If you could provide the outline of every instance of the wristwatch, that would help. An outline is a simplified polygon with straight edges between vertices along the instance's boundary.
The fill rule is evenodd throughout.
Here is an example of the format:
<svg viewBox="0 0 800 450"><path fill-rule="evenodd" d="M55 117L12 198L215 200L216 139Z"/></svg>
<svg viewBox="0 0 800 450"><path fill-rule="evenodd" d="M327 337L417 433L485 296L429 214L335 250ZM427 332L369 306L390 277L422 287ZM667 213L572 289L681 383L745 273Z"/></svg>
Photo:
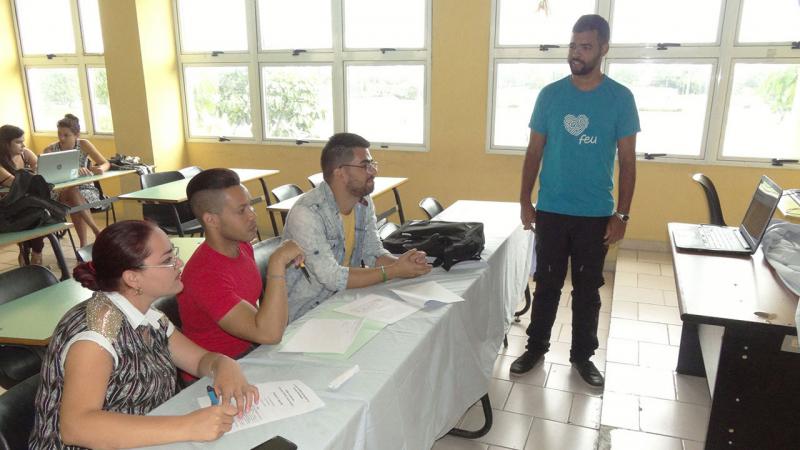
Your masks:
<svg viewBox="0 0 800 450"><path fill-rule="evenodd" d="M622 213L618 211L616 211L615 210L614 215L618 218L624 223L626 223L629 221L630 217L628 214Z"/></svg>

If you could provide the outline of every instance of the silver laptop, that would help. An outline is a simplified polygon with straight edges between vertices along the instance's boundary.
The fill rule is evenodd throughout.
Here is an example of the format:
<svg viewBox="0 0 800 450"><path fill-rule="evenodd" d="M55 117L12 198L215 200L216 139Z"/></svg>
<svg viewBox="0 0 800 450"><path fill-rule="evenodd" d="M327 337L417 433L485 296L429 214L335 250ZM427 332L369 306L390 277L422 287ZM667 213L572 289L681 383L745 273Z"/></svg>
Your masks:
<svg viewBox="0 0 800 450"><path fill-rule="evenodd" d="M48 153L40 155L37 162L37 173L43 176L45 180L49 183L55 184L75 179L80 177L79 166L80 154L80 150L68 150Z"/></svg>
<svg viewBox="0 0 800 450"><path fill-rule="evenodd" d="M673 231L673 237L676 247L680 249L709 253L751 255L757 250L782 195L782 191L779 186L766 176L762 176L750 203L741 225L737 228L703 224L696 227Z"/></svg>

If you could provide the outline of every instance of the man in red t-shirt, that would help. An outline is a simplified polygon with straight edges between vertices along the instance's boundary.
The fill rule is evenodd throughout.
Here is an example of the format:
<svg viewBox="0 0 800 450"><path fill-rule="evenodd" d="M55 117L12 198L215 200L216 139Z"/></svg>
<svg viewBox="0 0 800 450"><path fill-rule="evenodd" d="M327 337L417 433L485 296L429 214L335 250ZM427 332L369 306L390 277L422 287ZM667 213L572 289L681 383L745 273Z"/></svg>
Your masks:
<svg viewBox="0 0 800 450"><path fill-rule="evenodd" d="M271 256L267 271L267 287L259 306L258 302L262 287L261 277L255 262L253 248L249 242L255 238L257 229L255 212L251 206L249 192L240 182L238 175L229 169L208 169L195 176L187 186L187 195L193 212L203 225L206 238L186 264L182 274L184 289L177 297L184 334L203 348L236 358L247 351L253 343L272 344L280 342L288 320L287 295L285 280L285 270L288 264L302 262L302 251L294 241L285 241Z"/></svg>

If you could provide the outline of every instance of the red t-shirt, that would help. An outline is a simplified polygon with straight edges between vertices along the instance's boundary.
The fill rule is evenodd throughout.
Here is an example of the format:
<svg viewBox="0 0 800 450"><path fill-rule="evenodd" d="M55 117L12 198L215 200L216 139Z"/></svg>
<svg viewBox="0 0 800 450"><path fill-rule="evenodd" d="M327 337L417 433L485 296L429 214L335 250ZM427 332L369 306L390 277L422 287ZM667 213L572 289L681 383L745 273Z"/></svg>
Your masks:
<svg viewBox="0 0 800 450"><path fill-rule="evenodd" d="M250 342L230 335L217 324L232 308L244 300L256 306L262 290L262 280L255 262L253 247L247 242L240 243L238 258L230 258L217 252L204 242L197 249L186 265L182 273L183 290L177 297L183 332L188 338L207 350L221 353L234 358L240 355L251 346Z"/></svg>

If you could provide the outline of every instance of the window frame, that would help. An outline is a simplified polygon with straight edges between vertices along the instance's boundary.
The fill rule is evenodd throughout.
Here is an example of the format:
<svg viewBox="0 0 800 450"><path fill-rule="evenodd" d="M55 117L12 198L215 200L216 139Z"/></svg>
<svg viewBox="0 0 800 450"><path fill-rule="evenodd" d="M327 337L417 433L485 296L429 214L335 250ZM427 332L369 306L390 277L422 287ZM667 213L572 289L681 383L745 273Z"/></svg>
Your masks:
<svg viewBox="0 0 800 450"><path fill-rule="evenodd" d="M251 102L252 138L246 138L225 136L227 144L258 144L272 146L322 147L327 140L267 137L263 114L263 81L261 77L261 66L270 65L304 66L329 63L332 67L332 88L334 133L346 131L346 90L345 67L349 64L381 65L410 63L423 65L425 70L425 86L423 120L423 144L395 143L371 141L373 148L396 151L429 151L430 143L431 29L432 0L425 0L426 23L423 49L400 49L383 53L378 49L344 49L344 0L332 0L332 49L308 49L296 55L290 50L262 50L258 30L258 0L245 0L247 24L248 48L247 52L225 53L214 56L209 53L182 53L177 0L172 0L173 18L175 29L181 96L185 113L183 115L185 140L190 143L202 143L221 142L220 137L203 137L190 135L188 123L188 108L184 71L186 65L208 65L212 66L241 65L248 66ZM363 130L355 132L364 133L369 140L368 133Z"/></svg>
<svg viewBox="0 0 800 450"><path fill-rule="evenodd" d="M733 69L736 62L750 62L800 64L800 50L792 50L789 42L771 43L738 43L738 37L743 11L743 0L722 0L717 44L689 44L658 51L654 44L613 44L613 16L614 0L597 0L595 13L610 19L612 39L609 51L603 62L603 73L607 73L610 62L653 61L659 63L690 63L698 61L712 62L712 75L702 141L699 155L670 155L659 158L655 161L685 164L704 164L774 168L769 157L722 157L722 148L731 96ZM489 154L496 154L524 156L527 147L493 146L493 137L496 95L497 63L513 60L517 62L544 62L559 61L564 64L565 76L570 73L566 62L567 48L552 48L542 52L537 45L500 47L497 43L499 21L498 8L500 0L493 0L491 13L488 86L485 151ZM637 158L642 160L647 150L637 146ZM786 165L787 168L800 169L798 165ZM795 95L800 95L799 88Z"/></svg>
<svg viewBox="0 0 800 450"><path fill-rule="evenodd" d="M75 54L49 56L45 55L24 55L22 49L22 41L16 7L16 2L25 0L11 0L11 4L14 29L18 56L22 73L22 81L28 118L29 133L38 136L57 136L57 130L39 130L35 129L34 113L31 100L27 72L29 68L76 68L78 75L79 91L82 106L81 111L71 111L76 115L80 114L80 118L82 127L81 136L87 138L112 139L115 133L99 132L95 130L94 113L91 106L90 91L88 80L88 68L105 68L105 61L104 54L86 53L84 48L83 27L80 19L79 0L69 0L73 25L73 34L75 41Z"/></svg>

